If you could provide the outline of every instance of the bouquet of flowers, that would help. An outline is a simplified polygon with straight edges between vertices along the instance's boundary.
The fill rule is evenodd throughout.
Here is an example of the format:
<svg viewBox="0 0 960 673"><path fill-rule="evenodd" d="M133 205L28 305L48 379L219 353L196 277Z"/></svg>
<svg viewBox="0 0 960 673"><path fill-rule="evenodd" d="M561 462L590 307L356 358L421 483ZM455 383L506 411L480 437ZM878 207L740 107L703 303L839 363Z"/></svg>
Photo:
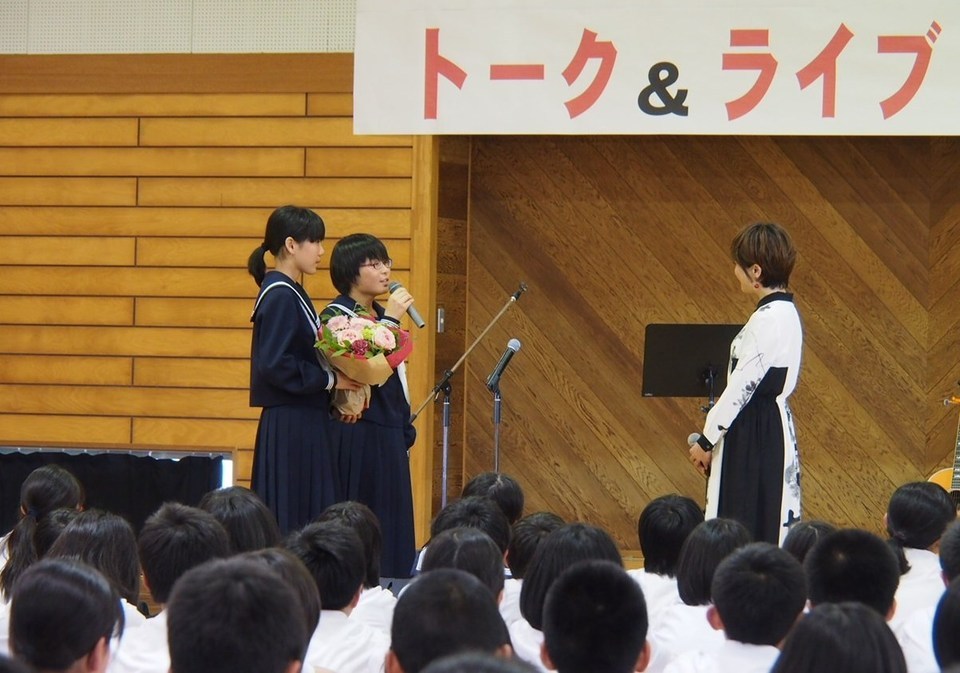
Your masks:
<svg viewBox="0 0 960 673"><path fill-rule="evenodd" d="M342 415L357 415L369 406L371 386L383 384L412 351L412 344L407 333L401 330L392 328L364 317L351 317L340 315L330 318L319 330L315 346L334 368L351 378L365 384L361 390L354 391L334 390L334 404Z"/></svg>

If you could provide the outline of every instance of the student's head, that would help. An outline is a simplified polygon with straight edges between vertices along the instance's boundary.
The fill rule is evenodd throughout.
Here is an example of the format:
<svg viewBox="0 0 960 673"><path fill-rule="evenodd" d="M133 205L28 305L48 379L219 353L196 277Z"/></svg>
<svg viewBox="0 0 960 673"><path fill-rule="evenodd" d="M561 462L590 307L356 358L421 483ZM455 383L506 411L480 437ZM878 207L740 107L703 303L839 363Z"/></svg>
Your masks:
<svg viewBox="0 0 960 673"><path fill-rule="evenodd" d="M960 663L960 640L957 636L960 631L960 579L953 579L938 602L933 623L933 639L934 653L941 670Z"/></svg>
<svg viewBox="0 0 960 673"><path fill-rule="evenodd" d="M585 561L573 565L558 577L548 592L543 611L544 663L548 668L564 673L582 673L592 671L607 673L629 673L645 669L649 655L646 642L648 623L646 603L639 585L617 564L607 561Z"/></svg>
<svg viewBox="0 0 960 673"><path fill-rule="evenodd" d="M117 591L121 598L134 605L138 604L140 585L140 569L136 539L132 526L120 516L99 510L93 509L81 513L66 527L49 550L47 558L76 558L101 572Z"/></svg>
<svg viewBox="0 0 960 673"><path fill-rule="evenodd" d="M521 587L520 604L521 614L533 628L541 630L543 622L543 608L547 594L554 581L566 570L578 562L590 560L606 560L622 566L622 559L617 545L607 532L600 528L582 523L573 523L562 526L548 535L537 548Z"/></svg>
<svg viewBox="0 0 960 673"><path fill-rule="evenodd" d="M490 499L477 496L470 496L449 504L438 513L431 525L431 538L448 529L462 526L476 528L482 530L496 543L502 554L506 553L510 539L510 524L500 508Z"/></svg>
<svg viewBox="0 0 960 673"><path fill-rule="evenodd" d="M731 243L731 254L734 262L751 284L756 282L766 288L786 288L796 261L796 251L789 235L781 226L773 223L755 223L746 227L735 236Z"/></svg>
<svg viewBox="0 0 960 673"><path fill-rule="evenodd" d="M931 482L912 482L903 485L896 489L890 499L885 518L885 523L890 542L897 556L901 574L910 569L903 548L927 549L934 545L941 537L948 524L956 520L957 511L948 493L940 486Z"/></svg>
<svg viewBox="0 0 960 673"><path fill-rule="evenodd" d="M732 519L716 518L698 524L684 542L678 561L676 574L680 598L687 605L707 605L711 599L711 586L715 572L720 563L735 550L751 542L751 535L744 525Z"/></svg>
<svg viewBox="0 0 960 673"><path fill-rule="evenodd" d="M25 479L20 488L20 518L8 537L8 561L0 574L0 587L8 598L14 583L24 570L42 556L37 550L37 529L53 511L63 508L80 510L85 502L85 492L79 481L67 470L54 464L34 469Z"/></svg>
<svg viewBox="0 0 960 673"><path fill-rule="evenodd" d="M948 583L960 575L960 520L950 524L945 531L941 539L939 554L940 564L944 581Z"/></svg>
<svg viewBox="0 0 960 673"><path fill-rule="evenodd" d="M323 610L343 610L353 607L362 586L366 567L362 543L355 531L336 521L309 524L301 530L290 534L283 545L302 561L316 582Z"/></svg>
<svg viewBox="0 0 960 673"><path fill-rule="evenodd" d="M836 530L836 526L823 521L814 520L810 521L800 521L791 526L782 544L782 548L793 556L802 564L811 548L825 535Z"/></svg>
<svg viewBox="0 0 960 673"><path fill-rule="evenodd" d="M856 529L841 529L826 535L809 551L804 563L808 586L808 596L813 606L825 603L858 602L868 605L885 618L891 617L900 574L895 554L881 538L867 531Z"/></svg>
<svg viewBox="0 0 960 673"><path fill-rule="evenodd" d="M214 516L226 530L230 539L233 553L241 553L276 546L280 543L281 537L276 518L259 497L252 491L243 487L233 486L208 492L201 500L198 507Z"/></svg>
<svg viewBox="0 0 960 673"><path fill-rule="evenodd" d="M423 669L423 673L538 673L539 669L517 657L508 658L482 652L465 652L443 657L434 661Z"/></svg>
<svg viewBox="0 0 960 673"><path fill-rule="evenodd" d="M836 604L828 603L817 606L795 624L785 641L780 655L770 673L820 673L836 671L846 673L906 673L906 665L902 651L893 633L879 614L861 603L849 602Z"/></svg>
<svg viewBox="0 0 960 673"><path fill-rule="evenodd" d="M549 512L537 512L521 519L512 525L512 531L506 559L513 578L518 579L523 579L535 552L541 541L550 533L564 525L563 519L557 515Z"/></svg>
<svg viewBox="0 0 960 673"><path fill-rule="evenodd" d="M168 639L171 673L297 673L310 637L302 610L291 609L299 600L293 589L274 571L260 563L239 557L207 562L185 573L172 593L168 608Z"/></svg>
<svg viewBox="0 0 960 673"><path fill-rule="evenodd" d="M374 265L379 261L381 268L388 269L393 265L383 242L373 235L362 233L348 235L340 239L334 247L330 259L330 273L332 284L342 294L348 294L355 283L359 280L363 265L368 264Z"/></svg>
<svg viewBox="0 0 960 673"><path fill-rule="evenodd" d="M175 503L166 503L147 519L138 538L138 550L145 581L154 600L160 604L165 604L175 583L186 571L211 559L225 557L230 554L230 542L225 529L212 515L199 509Z"/></svg>
<svg viewBox="0 0 960 673"><path fill-rule="evenodd" d="M639 544L644 558L644 568L647 572L668 577L674 577L679 556L683 543L696 526L704 521L704 513L698 504L689 497L673 494L657 497L649 503L640 514L637 527Z"/></svg>
<svg viewBox="0 0 960 673"><path fill-rule="evenodd" d="M298 602L304 610L307 631L312 634L315 630L319 621L321 610L320 598L316 583L304 564L294 554L287 550L273 547L244 553L240 557L263 565L271 569L288 583L298 597Z"/></svg>
<svg viewBox="0 0 960 673"><path fill-rule="evenodd" d="M263 241L251 254L248 260L248 271L260 286L267 271L264 256L268 251L279 260L295 254L306 243L317 243L325 238L325 225L319 215L309 209L288 205L275 209L268 219Z"/></svg>
<svg viewBox="0 0 960 673"><path fill-rule="evenodd" d="M511 476L503 473L493 472L485 472L474 477L463 487L462 497L478 496L492 499L505 515L512 526L522 516L524 504L524 493L519 483Z"/></svg>
<svg viewBox="0 0 960 673"><path fill-rule="evenodd" d="M74 508L61 508L55 510L37 522L34 537L35 550L38 558L44 558L65 528L76 518L80 515L81 511Z"/></svg>
<svg viewBox="0 0 960 673"><path fill-rule="evenodd" d="M359 537L363 546L364 554L366 560L364 586L368 589L379 585L380 579L380 568L382 541L381 531L377 515L367 506L357 501L345 501L327 507L316 520L317 522L334 521L353 529Z"/></svg>
<svg viewBox="0 0 960 673"><path fill-rule="evenodd" d="M32 673L32 671L23 663L17 660L0 654L0 673ZM487 672L476 671L475 673L487 673ZM497 673L493 670L488 673ZM528 673L536 673L532 671ZM509 673L505 671L504 673Z"/></svg>
<svg viewBox="0 0 960 673"><path fill-rule="evenodd" d="M424 554L422 568L424 572L441 568L455 568L465 571L478 578L498 600L504 586L504 575L503 556L494 542L482 531L472 528L458 527L445 531L432 539Z"/></svg>
<svg viewBox="0 0 960 673"><path fill-rule="evenodd" d="M732 552L717 568L711 587L714 614L710 615L711 621L722 627L728 640L757 645L778 645L801 614L806 603L806 583L802 566L791 554L768 543L753 543Z"/></svg>
<svg viewBox="0 0 960 673"><path fill-rule="evenodd" d="M96 570L75 559L43 559L24 571L14 588L11 599L9 635L11 652L19 659L39 671L66 671L103 672L109 660L109 640L122 634L124 617L118 595L108 580Z"/></svg>
<svg viewBox="0 0 960 673"><path fill-rule="evenodd" d="M493 597L488 589L475 577L463 571L454 569L438 569L422 574L409 584L399 598L395 607L391 629L391 646L387 658L387 673L418 673L433 661L445 656L466 651L476 651L490 653L509 653L509 635Z"/></svg>

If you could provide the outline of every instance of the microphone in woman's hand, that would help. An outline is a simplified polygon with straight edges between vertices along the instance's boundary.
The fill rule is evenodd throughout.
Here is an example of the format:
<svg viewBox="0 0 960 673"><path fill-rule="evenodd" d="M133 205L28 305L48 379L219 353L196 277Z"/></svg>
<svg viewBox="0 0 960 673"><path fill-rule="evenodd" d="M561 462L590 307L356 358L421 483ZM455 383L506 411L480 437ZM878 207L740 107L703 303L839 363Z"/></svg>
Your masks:
<svg viewBox="0 0 960 673"><path fill-rule="evenodd" d="M414 306L410 305L407 309L407 313L415 325L419 328L423 328L426 324ZM389 291L391 294L397 291L399 288L403 287L401 283L394 281L388 284Z"/></svg>

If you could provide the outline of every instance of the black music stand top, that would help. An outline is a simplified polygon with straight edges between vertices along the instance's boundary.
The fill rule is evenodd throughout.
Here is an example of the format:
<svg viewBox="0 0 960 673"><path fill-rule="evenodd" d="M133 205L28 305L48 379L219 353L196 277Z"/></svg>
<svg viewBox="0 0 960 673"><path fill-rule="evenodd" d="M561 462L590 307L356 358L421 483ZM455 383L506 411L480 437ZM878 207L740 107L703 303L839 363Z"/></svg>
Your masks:
<svg viewBox="0 0 960 673"><path fill-rule="evenodd" d="M711 397L711 392L718 397L725 387L731 342L741 329L743 325L727 324L647 324L645 331L642 392L644 397ZM709 383L711 372L715 378L712 392Z"/></svg>

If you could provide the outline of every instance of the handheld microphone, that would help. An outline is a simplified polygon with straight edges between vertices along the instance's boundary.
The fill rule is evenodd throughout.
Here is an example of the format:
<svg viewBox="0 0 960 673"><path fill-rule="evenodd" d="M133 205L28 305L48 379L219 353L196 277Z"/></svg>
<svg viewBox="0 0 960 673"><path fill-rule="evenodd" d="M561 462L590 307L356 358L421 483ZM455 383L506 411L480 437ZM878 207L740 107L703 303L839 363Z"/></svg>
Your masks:
<svg viewBox="0 0 960 673"><path fill-rule="evenodd" d="M415 325L419 328L423 328L426 324L414 306L410 305L407 309L407 313ZM387 286L391 294L395 292L400 288L403 287L401 283L394 281Z"/></svg>
<svg viewBox="0 0 960 673"><path fill-rule="evenodd" d="M520 349L522 344L518 339L514 338L508 342L507 347L493 371L486 381L486 385L491 391L495 391L499 385L499 381L504 371L512 358Z"/></svg>

